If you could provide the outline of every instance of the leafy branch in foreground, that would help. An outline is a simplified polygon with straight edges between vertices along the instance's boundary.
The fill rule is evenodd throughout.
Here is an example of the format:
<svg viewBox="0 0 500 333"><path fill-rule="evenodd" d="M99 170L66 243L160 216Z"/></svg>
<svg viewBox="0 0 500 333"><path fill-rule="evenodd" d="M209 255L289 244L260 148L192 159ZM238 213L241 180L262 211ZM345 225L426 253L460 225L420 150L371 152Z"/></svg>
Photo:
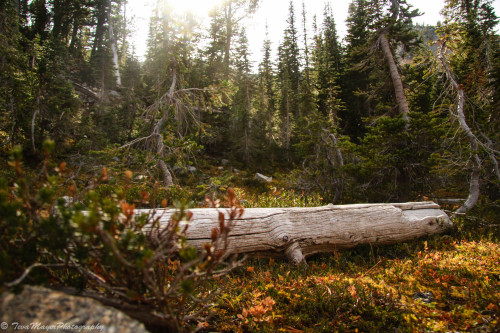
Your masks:
<svg viewBox="0 0 500 333"><path fill-rule="evenodd" d="M0 278L5 289L24 283L42 283L74 288L85 296L92 297L120 309L143 322L148 326L176 331L191 331L197 323L207 320L216 293L210 285L211 280L227 273L241 264L242 260L229 256L227 239L234 222L244 212L237 203L234 191L228 190L230 207L226 213L219 211L219 227L211 231L211 242L206 244L201 251L187 245L185 236L193 214L187 210L187 204L180 204L166 227L160 227L159 220L166 210L158 210L148 215L138 213L133 205L124 200L127 184L131 177L131 171L125 172L125 186L114 188L114 193L108 197L101 196L91 188L85 195L82 201L71 204L60 198L65 178L70 174L63 162L56 169L51 166L49 156L54 143L48 142L43 146L47 149L41 171L37 178L32 179L23 173L20 148L13 151L11 164L15 169L17 177L11 184L2 179L0 190ZM95 185L109 181L106 168ZM51 169L57 170L57 174L52 175ZM68 191L75 192L71 186Z"/></svg>

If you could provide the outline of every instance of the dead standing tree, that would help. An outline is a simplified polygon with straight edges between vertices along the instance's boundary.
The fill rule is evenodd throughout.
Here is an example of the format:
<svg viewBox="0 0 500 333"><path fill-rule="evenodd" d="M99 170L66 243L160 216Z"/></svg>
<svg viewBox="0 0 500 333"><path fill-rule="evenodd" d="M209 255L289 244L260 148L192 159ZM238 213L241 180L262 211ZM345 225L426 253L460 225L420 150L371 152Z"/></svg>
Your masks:
<svg viewBox="0 0 500 333"><path fill-rule="evenodd" d="M464 111L465 100L466 98L464 90L462 86L458 81L448 63L446 56L446 41L443 41L439 50L438 58L443 70L451 85L452 89L456 91L456 110L451 110L451 117L457 119L460 128L468 138L471 152L470 160L472 163L472 168L469 189L469 194L464 204L456 210L456 213L462 214L471 209L475 206L479 198L480 192L480 182L481 160L479 153L481 149L488 154L494 167L496 177L500 182L500 175L497 156L500 152L496 151L492 146L492 142L489 138L485 137L486 143L482 142L474 133L468 124L466 118Z"/></svg>
<svg viewBox="0 0 500 333"><path fill-rule="evenodd" d="M165 187L173 186L173 178L168 166L165 161L169 152L171 152L171 147L166 146L163 141L163 131L165 126L170 119L175 119L181 129L190 123L201 124L195 112L195 108L196 99L201 100L201 92L207 90L195 88L176 89L177 79L176 71L174 69L172 77L172 81L169 90L159 98L150 106L146 110L143 115L154 120L161 116L154 125L151 132L148 136L137 138L119 148L124 148L141 143L143 143L146 150L152 152L157 160L157 165L163 175L163 182ZM183 136L180 129L177 134L181 137Z"/></svg>
<svg viewBox="0 0 500 333"><path fill-rule="evenodd" d="M392 14L389 20L389 24L381 29L378 35L377 44L381 49L388 66L391 79L393 84L396 101L398 106L399 112L406 123L406 128L408 131L410 120L409 114L410 110L406 98L403 83L392 52L389 44L388 35L392 26L396 25L400 15L400 6L398 0L392 0L392 5L391 10Z"/></svg>

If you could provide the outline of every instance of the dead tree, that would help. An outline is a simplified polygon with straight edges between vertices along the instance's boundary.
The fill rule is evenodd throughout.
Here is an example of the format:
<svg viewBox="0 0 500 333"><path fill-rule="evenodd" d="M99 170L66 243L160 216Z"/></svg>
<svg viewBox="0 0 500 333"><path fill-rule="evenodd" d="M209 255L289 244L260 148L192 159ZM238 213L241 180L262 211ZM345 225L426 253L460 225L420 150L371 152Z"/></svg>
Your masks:
<svg viewBox="0 0 500 333"><path fill-rule="evenodd" d="M381 29L377 42L381 49L388 66L395 93L396 101L398 105L399 112L406 123L406 129L408 130L410 121L409 114L410 110L405 95L403 83L392 52L389 43L387 36L388 35L390 26L388 26ZM391 24L395 24L399 17L400 9L398 0L392 0L392 15L390 20Z"/></svg>
<svg viewBox="0 0 500 333"><path fill-rule="evenodd" d="M165 161L165 159L170 151L170 147L166 146L163 142L163 131L164 127L169 120L175 119L180 128L187 127L187 123L194 123L197 127L200 123L195 111L195 103L202 98L200 93L208 90L204 89L193 88L181 89L176 89L177 81L176 71L174 69L170 87L168 91L160 97L157 101L147 108L143 116L149 117L155 121L160 115L149 136L138 138L120 147L124 148L144 142L144 147L155 155L158 167L161 171L163 175L163 182L165 187L173 186L173 179L170 170ZM181 129L176 135L182 137Z"/></svg>
<svg viewBox="0 0 500 333"><path fill-rule="evenodd" d="M468 125L464 111L465 97L465 93L461 85L457 80L448 64L445 53L446 47L446 42L443 42L439 50L438 58L446 75L457 95L456 110L452 112L452 116L457 119L461 130L463 131L468 138L471 152L470 160L472 163L472 168L469 189L469 194L464 204L456 210L456 213L462 214L471 209L475 206L479 198L480 192L480 179L481 159L478 152L479 152L480 148L486 152L492 161L497 179L500 181L500 175L497 158L495 154L499 153L492 148L491 141L487 138L486 143L481 142Z"/></svg>
<svg viewBox="0 0 500 333"><path fill-rule="evenodd" d="M306 257L313 254L351 248L361 244L384 245L407 241L423 236L445 231L451 227L452 223L446 213L439 209L439 205L432 202L409 202L411 203L381 204L327 205L322 207L304 208L245 208L243 215L234 220L231 232L228 237L228 252L233 253L248 253L266 257L276 257L285 256L295 263L304 262ZM200 249L211 240L211 230L217 230L219 215L223 210L212 208L192 209L193 219L188 227L186 237L188 244ZM143 213L155 215L152 220L157 221L166 227L174 210L136 210L138 214Z"/></svg>

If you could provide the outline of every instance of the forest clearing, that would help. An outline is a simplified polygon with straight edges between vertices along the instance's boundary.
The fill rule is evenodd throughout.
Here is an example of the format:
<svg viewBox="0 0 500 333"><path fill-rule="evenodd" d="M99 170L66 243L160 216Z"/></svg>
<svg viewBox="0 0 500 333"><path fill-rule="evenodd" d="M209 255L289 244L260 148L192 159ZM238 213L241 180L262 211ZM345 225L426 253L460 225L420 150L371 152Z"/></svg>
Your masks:
<svg viewBox="0 0 500 333"><path fill-rule="evenodd" d="M139 55L132 37L138 24L131 10L136 0L8 0L0 2L0 328L6 332L48 330L62 331L154 332L500 332L500 143L500 44L497 5L493 0L443 0L440 22L414 24L420 14L417 2L406 0L351 0L347 9L345 37L339 36L336 1L326 2L320 13L308 13L316 1L273 1L287 17L279 42L267 26L258 51L251 48L249 19L261 14L271 0L218 0L210 4L186 0L206 16L168 0L154 1L149 18L146 50Z"/></svg>

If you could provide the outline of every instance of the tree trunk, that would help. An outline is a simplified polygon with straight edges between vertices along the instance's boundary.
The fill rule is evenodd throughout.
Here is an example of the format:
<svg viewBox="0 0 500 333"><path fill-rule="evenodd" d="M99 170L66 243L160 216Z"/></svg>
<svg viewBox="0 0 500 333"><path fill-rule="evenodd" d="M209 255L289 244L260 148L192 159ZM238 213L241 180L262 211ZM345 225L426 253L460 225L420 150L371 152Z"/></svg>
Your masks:
<svg viewBox="0 0 500 333"><path fill-rule="evenodd" d="M117 48L116 44L116 40L114 34L111 17L111 2L110 4L110 8L107 14L108 20L108 29L110 42L113 55L113 63L115 71L115 77L117 86L121 86L121 78L119 68L119 61Z"/></svg>
<svg viewBox="0 0 500 333"><path fill-rule="evenodd" d="M342 197L344 185L343 174L342 169L344 166L343 156L341 151L339 147L337 139L333 133L330 133L329 136L332 141L333 145L333 149L335 150L336 160L339 165L336 165L330 161L332 159L328 158L330 163L334 169L338 169L338 175L335 180L336 185L335 188L335 194L332 203L337 203L340 199Z"/></svg>
<svg viewBox="0 0 500 333"><path fill-rule="evenodd" d="M389 44L387 37L386 32L382 32L379 38L379 42L385 58L389 67L390 75L392 80L397 103L398 105L399 111L405 121L409 124L409 109L405 95L402 80L400 75L391 50Z"/></svg>
<svg viewBox="0 0 500 333"><path fill-rule="evenodd" d="M224 64L225 78L227 79L229 78L230 58L231 43L233 32L233 20L232 1L228 1L225 10L226 35L226 38L224 48Z"/></svg>
<svg viewBox="0 0 500 333"><path fill-rule="evenodd" d="M471 209L475 206L479 198L480 192L480 168L481 160L478 154L479 146L479 141L467 123L464 112L465 94L461 84L458 83L453 73L446 60L444 52L445 44L443 43L440 49L438 57L445 72L453 87L457 92L457 109L456 114L460 127L465 133L469 139L471 152L472 170L469 188L469 194L467 199L463 206L456 210L456 213L462 214ZM490 152L493 161L496 161L494 154Z"/></svg>
<svg viewBox="0 0 500 333"><path fill-rule="evenodd" d="M434 202L412 202L414 203L380 204L330 205L321 207L305 208L247 208L241 218L235 220L228 238L229 243L228 251L232 253L250 253L266 257L286 256L295 264L305 261L305 257L316 253L327 252L351 248L361 244L384 245L407 241L419 237L442 232L452 227L452 223L447 215ZM218 214L224 210L208 208L192 209L193 217L187 232L187 243L199 249L211 241L211 230L220 226ZM136 213L148 213L155 216L154 221L158 218L161 226L166 226L174 210L157 209L159 210L137 210Z"/></svg>
<svg viewBox="0 0 500 333"><path fill-rule="evenodd" d="M164 160L160 159L158 162L158 165L161 170L163 174L164 184L165 187L169 187L175 184L173 182L172 176L168 168L166 162L165 164Z"/></svg>
<svg viewBox="0 0 500 333"><path fill-rule="evenodd" d="M104 26L107 16L106 12L108 5L108 0L101 0L96 3L95 8L97 12L96 16L97 18L97 23L95 31L95 35L92 47L91 54L91 59L95 58L97 51L101 48L104 35Z"/></svg>

